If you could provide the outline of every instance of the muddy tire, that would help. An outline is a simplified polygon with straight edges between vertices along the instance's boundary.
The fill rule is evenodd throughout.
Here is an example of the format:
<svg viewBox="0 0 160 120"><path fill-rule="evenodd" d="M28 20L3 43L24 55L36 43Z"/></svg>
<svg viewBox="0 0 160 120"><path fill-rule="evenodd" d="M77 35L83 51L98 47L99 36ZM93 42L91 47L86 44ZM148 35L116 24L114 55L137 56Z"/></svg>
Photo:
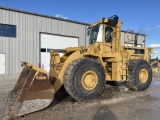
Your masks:
<svg viewBox="0 0 160 120"><path fill-rule="evenodd" d="M80 59L73 61L67 68L64 75L64 86L69 95L78 101L81 101L93 99L98 97L102 92L105 86L105 72L103 67L99 61L89 58L80 58Z"/></svg>
<svg viewBox="0 0 160 120"><path fill-rule="evenodd" d="M150 64L147 61L143 60L130 60L129 63L128 71L129 75L128 77L129 81L127 82L125 82L125 86L132 90L134 90L141 91L146 89L150 86L152 79L152 72Z"/></svg>

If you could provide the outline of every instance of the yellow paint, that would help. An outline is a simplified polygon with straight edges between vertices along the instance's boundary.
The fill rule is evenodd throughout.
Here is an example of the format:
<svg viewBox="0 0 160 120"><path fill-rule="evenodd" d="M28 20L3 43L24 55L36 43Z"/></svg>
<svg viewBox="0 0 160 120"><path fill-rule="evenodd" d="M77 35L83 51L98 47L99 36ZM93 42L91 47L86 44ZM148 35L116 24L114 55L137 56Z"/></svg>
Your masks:
<svg viewBox="0 0 160 120"><path fill-rule="evenodd" d="M145 69L141 69L139 73L139 79L141 83L146 83L148 79L148 71Z"/></svg>
<svg viewBox="0 0 160 120"><path fill-rule="evenodd" d="M152 53L152 48L145 48L143 47L141 48L133 46L121 46L121 39L120 41L121 35L121 29L122 21L119 21L115 27L110 24L108 19L104 19L96 22L89 26L91 28L95 26L95 25L102 24L104 25L103 30L102 42L96 42L92 44L91 44L87 47L70 47L65 49L66 53L60 60L57 60L61 62L58 62L54 63L54 67L55 66L59 64L61 65L59 69L55 67L51 69L54 69L53 73L55 70L57 74L56 79L54 86L55 91L57 91L63 84L63 79L64 73L69 64L75 60L81 58L87 57L92 58L99 61L103 66L105 70L106 78L107 81L127 81L128 73L128 68L129 60L134 59L143 59L149 62L149 55L147 55ZM105 33L105 27L111 27L113 30L112 34L111 32L112 38L112 42L106 42ZM83 82L82 81L84 89L90 89L86 87L89 84L91 85L92 83L87 83L87 79L89 79L89 77L85 76ZM144 54L135 54L136 49L139 49L144 50ZM87 75L90 76L92 75Z"/></svg>
<svg viewBox="0 0 160 120"><path fill-rule="evenodd" d="M98 82L98 78L96 73L92 71L88 71L84 73L81 80L81 83L84 89L89 90L93 90L96 86Z"/></svg>
<svg viewBox="0 0 160 120"><path fill-rule="evenodd" d="M152 68L152 72L155 73L157 73L159 70L159 68Z"/></svg>
<svg viewBox="0 0 160 120"><path fill-rule="evenodd" d="M59 89L63 84L63 79L64 73L66 69L69 65L70 63L77 59L82 58L84 57L82 53L81 55L79 51L75 51L77 52L72 53L66 60L63 65L58 75L54 84L54 86L53 86L55 91L58 91Z"/></svg>
<svg viewBox="0 0 160 120"><path fill-rule="evenodd" d="M120 68L120 62L113 62L112 65L112 80L117 81L121 81L122 80L121 76L121 72L122 70Z"/></svg>
<svg viewBox="0 0 160 120"><path fill-rule="evenodd" d="M25 66L26 66L33 69L34 70L41 72L45 74L47 74L47 71L44 70L31 64L27 62L22 62L22 65Z"/></svg>

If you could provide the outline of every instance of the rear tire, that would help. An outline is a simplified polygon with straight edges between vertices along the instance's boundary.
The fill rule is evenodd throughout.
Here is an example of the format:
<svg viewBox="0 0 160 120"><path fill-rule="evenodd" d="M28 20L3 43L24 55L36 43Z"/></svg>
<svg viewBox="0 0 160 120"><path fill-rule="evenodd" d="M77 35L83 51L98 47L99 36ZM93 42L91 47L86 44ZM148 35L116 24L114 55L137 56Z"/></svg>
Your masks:
<svg viewBox="0 0 160 120"><path fill-rule="evenodd" d="M128 75L129 81L125 82L125 86L132 90L134 90L141 91L146 89L150 86L152 79L152 72L150 64L147 61L143 60L131 60L130 59L129 64L128 70L129 76Z"/></svg>
<svg viewBox="0 0 160 120"><path fill-rule="evenodd" d="M104 68L101 64L101 63L96 60L89 58L81 58L72 62L67 68L64 75L64 86L69 95L78 101L81 101L93 99L98 97L102 92L105 86L105 72Z"/></svg>

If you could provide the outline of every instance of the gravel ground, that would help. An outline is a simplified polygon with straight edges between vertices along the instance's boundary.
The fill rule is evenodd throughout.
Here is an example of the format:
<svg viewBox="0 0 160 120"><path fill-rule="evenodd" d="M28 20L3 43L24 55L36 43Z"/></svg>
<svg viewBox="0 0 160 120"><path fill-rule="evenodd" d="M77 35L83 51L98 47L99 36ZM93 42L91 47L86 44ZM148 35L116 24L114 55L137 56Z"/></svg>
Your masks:
<svg viewBox="0 0 160 120"><path fill-rule="evenodd" d="M19 74L14 74L16 75L0 75L0 89L1 87L0 93L0 97L1 95L0 100L0 112L1 110L0 114L0 118L3 118L4 117L5 109L6 105L5 107L6 103L6 100L8 96L9 90L10 92L13 88L18 78Z"/></svg>
<svg viewBox="0 0 160 120"><path fill-rule="evenodd" d="M160 117L160 115L156 112L160 112L160 93L159 95L160 87L160 74L156 74L153 80L151 87L145 91L139 92L127 91L127 90L124 86L118 87L110 87L106 86L106 88L101 97L97 99L87 102L76 102L71 98L69 96L65 98L65 99L61 101L55 100L53 102L49 107L45 109L31 114L25 115L26 116L16 118L16 120L107 120L144 120L142 119L150 120L150 119L155 120L160 120L156 118ZM13 88L19 75L10 75L8 76L4 75L0 75L0 89L1 87L0 94L0 118L3 119L4 117L6 101L8 94ZM146 117L148 114L148 119Z"/></svg>

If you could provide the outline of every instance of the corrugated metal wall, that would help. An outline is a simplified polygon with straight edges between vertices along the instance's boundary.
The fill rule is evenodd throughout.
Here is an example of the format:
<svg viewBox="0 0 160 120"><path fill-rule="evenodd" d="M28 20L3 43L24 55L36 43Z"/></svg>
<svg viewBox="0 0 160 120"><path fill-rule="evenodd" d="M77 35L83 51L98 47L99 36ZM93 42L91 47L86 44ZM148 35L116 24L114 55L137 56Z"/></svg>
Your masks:
<svg viewBox="0 0 160 120"><path fill-rule="evenodd" d="M134 44L134 43L137 38L137 45L141 45L143 48L145 45L145 39L146 35L142 34L134 33L125 31L121 31L121 45L124 45L128 43L129 44ZM126 42L127 41L129 42Z"/></svg>
<svg viewBox="0 0 160 120"><path fill-rule="evenodd" d="M86 30L87 26L82 24L70 22L68 21L59 20L51 18L44 17L42 16L29 14L21 12L9 10L7 9L1 9L0 7L0 23L5 24L7 24L16 25L17 29L17 37L15 38L4 37L0 37L0 53L5 53L6 55L6 74L20 73L21 69L20 64L21 61L27 61L33 64L38 66L39 64L40 44L39 42L40 38L40 32L55 34L70 36L74 36L79 38L79 46L83 45L83 46L87 44L86 37Z"/></svg>

